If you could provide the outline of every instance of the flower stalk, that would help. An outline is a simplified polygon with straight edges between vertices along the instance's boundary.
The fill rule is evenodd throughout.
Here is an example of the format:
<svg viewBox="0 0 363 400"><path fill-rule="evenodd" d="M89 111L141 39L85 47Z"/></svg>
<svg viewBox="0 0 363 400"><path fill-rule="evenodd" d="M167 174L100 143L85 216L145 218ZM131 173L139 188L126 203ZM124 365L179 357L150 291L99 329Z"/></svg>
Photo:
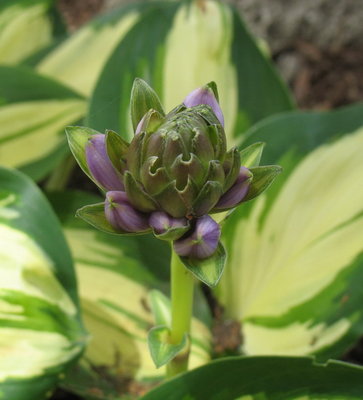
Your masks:
<svg viewBox="0 0 363 400"><path fill-rule="evenodd" d="M172 250L171 265L171 317L170 340L171 344L178 344L183 340L184 334L189 337L191 324L193 304L194 284L194 279L192 275L185 267L176 253ZM167 376L171 377L187 370L190 350L190 340L188 340L187 348L176 356L167 366Z"/></svg>

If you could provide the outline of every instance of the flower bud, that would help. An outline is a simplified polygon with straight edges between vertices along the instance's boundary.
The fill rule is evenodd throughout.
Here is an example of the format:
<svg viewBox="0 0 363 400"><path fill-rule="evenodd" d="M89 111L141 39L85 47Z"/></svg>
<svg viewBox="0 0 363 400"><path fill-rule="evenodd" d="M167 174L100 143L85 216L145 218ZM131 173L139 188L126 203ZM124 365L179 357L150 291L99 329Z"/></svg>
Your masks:
<svg viewBox="0 0 363 400"><path fill-rule="evenodd" d="M165 212L157 211L150 214L149 225L153 230L155 235L157 235L160 239L169 240L175 240L179 238L190 228L189 221L185 218L173 218Z"/></svg>
<svg viewBox="0 0 363 400"><path fill-rule="evenodd" d="M188 107L188 108L200 105L207 105L211 107L215 115L220 122L223 127L224 125L224 119L222 111L214 92L210 84L208 84L203 87L196 89L189 94L187 96L184 101L184 105Z"/></svg>
<svg viewBox="0 0 363 400"><path fill-rule="evenodd" d="M215 207L215 209L228 209L236 206L243 201L248 192L252 178L252 174L247 167L241 166L238 176L235 182L230 189L225 192L221 197Z"/></svg>
<svg viewBox="0 0 363 400"><path fill-rule="evenodd" d="M213 220L210 216L206 215L196 219L194 229L188 234L174 242L174 249L177 254L181 256L202 259L209 257L216 251L218 245L221 232L219 224Z"/></svg>
<svg viewBox="0 0 363 400"><path fill-rule="evenodd" d="M136 233L146 231L149 229L147 216L133 208L128 201L126 193L122 191L110 191L106 193L105 210L105 214L108 221L115 229L119 229L123 231Z"/></svg>
<svg viewBox="0 0 363 400"><path fill-rule="evenodd" d="M122 177L118 175L107 154L105 140L105 135L101 134L94 134L89 140L86 146L85 152L87 164L90 172L93 177L102 188L106 190L124 190L124 186L122 181Z"/></svg>

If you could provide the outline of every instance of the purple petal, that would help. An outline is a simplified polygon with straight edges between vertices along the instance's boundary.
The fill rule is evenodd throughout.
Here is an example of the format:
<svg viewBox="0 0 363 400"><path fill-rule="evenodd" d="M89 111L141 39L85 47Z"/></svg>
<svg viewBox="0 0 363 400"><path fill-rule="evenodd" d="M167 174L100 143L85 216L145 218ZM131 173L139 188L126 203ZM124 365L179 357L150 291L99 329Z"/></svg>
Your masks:
<svg viewBox="0 0 363 400"><path fill-rule="evenodd" d="M222 195L215 207L217 209L226 209L234 207L238 205L244 198L247 194L250 186L250 179L252 175L248 168L241 166L239 174L235 182L229 190Z"/></svg>
<svg viewBox="0 0 363 400"><path fill-rule="evenodd" d="M106 190L124 190L124 186L121 177L117 173L110 160L107 154L105 140L105 135L101 134L96 134L90 138L86 146L86 159L89 170L94 179L97 181L100 186Z"/></svg>
<svg viewBox="0 0 363 400"><path fill-rule="evenodd" d="M191 234L178 240L174 241L174 249L178 255L188 257L203 259L209 257L216 251L221 233L219 224L213 220L210 216L206 215L199 218L196 221L195 227Z"/></svg>
<svg viewBox="0 0 363 400"><path fill-rule="evenodd" d="M174 218L168 215L167 213L159 211L151 213L149 220L149 224L154 230L158 234L162 234L170 229L175 228L179 228L185 227L188 223L186 218Z"/></svg>
<svg viewBox="0 0 363 400"><path fill-rule="evenodd" d="M203 104L205 105L209 105L220 122L223 127L224 125L224 119L222 111L220 106L212 90L206 86L205 87L199 88L193 91L185 98L184 103L186 107L192 107Z"/></svg>
<svg viewBox="0 0 363 400"><path fill-rule="evenodd" d="M126 193L122 191L110 191L106 193L105 210L105 214L108 221L114 228L129 232L141 232L149 230L148 221L148 216L134 209L129 202Z"/></svg>

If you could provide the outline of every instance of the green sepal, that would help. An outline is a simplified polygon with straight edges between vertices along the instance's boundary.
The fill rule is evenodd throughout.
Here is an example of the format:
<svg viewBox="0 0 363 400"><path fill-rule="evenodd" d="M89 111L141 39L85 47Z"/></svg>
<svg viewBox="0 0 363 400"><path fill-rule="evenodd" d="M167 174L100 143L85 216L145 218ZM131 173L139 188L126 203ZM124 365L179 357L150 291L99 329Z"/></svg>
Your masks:
<svg viewBox="0 0 363 400"><path fill-rule="evenodd" d="M155 156L148 158L143 164L140 171L140 180L143 185L148 193L152 196L161 192L169 183L170 179L166 172L165 167L159 167L157 166L159 158Z"/></svg>
<svg viewBox="0 0 363 400"><path fill-rule="evenodd" d="M199 259L184 257L180 257L180 258L184 265L196 278L212 288L213 288L217 285L222 275L224 269L226 258L226 253L224 247L220 241L216 251L211 257L204 259Z"/></svg>
<svg viewBox="0 0 363 400"><path fill-rule="evenodd" d="M129 171L126 171L124 177L124 183L127 195L130 202L135 208L143 212L149 212L157 210L157 205L153 199L142 189L141 185L137 182Z"/></svg>
<svg viewBox="0 0 363 400"><path fill-rule="evenodd" d="M223 162L225 157L226 151L226 140L223 128L220 124L213 124L208 127L208 131L209 137L211 141L215 151L215 157L222 162Z"/></svg>
<svg viewBox="0 0 363 400"><path fill-rule="evenodd" d="M241 159L239 150L235 146L226 153L226 157L223 163L223 166L225 174L225 178L223 190L225 193L234 184L239 174L241 163Z"/></svg>
<svg viewBox="0 0 363 400"><path fill-rule="evenodd" d="M222 194L223 190L222 186L219 182L211 181L207 181L201 190L193 205L193 211L196 216L201 216L206 214L216 205Z"/></svg>
<svg viewBox="0 0 363 400"><path fill-rule="evenodd" d="M163 117L165 114L158 96L152 88L143 80L137 77L134 81L131 93L130 108L131 106L131 116L134 132L138 124L146 113L151 109L158 111Z"/></svg>
<svg viewBox="0 0 363 400"><path fill-rule="evenodd" d="M142 151L143 141L145 136L145 132L141 132L140 134L134 136L134 138L131 142L128 150L127 159L127 167L129 171L133 174L133 176L139 179L141 165L142 159L141 160L142 155Z"/></svg>
<svg viewBox="0 0 363 400"><path fill-rule="evenodd" d="M159 325L170 326L171 324L171 300L158 290L154 289L149 292L148 298L149 296L149 303L151 310L151 312L154 318L155 325Z"/></svg>
<svg viewBox="0 0 363 400"><path fill-rule="evenodd" d="M161 206L163 210L175 218L179 218L185 216L187 212L187 207L180 194L176 187L176 181L174 180L167 185L163 191L158 194L154 196L155 198Z"/></svg>
<svg viewBox="0 0 363 400"><path fill-rule="evenodd" d="M264 142L257 142L247 147L240 152L241 160L241 165L247 167L247 168L259 166L259 165L265 144Z"/></svg>
<svg viewBox="0 0 363 400"><path fill-rule="evenodd" d="M150 353L156 368L159 368L164 365L168 363L173 359L179 354L186 350L186 353L189 348L188 341L189 343L188 335L189 334L185 333L181 342L177 344L170 343L170 331L168 327L163 325L161 325L153 328L149 331L148 336L148 342Z"/></svg>
<svg viewBox="0 0 363 400"><path fill-rule="evenodd" d="M204 167L208 166L209 161L215 157L214 147L209 137L203 132L196 128L193 129L194 135L191 146L193 153L198 154L198 157L202 163Z"/></svg>
<svg viewBox="0 0 363 400"><path fill-rule="evenodd" d="M157 111L153 109L150 109L145 115L143 118L142 124L140 126L138 131L141 132L146 132L148 133L155 132L162 123L164 122L165 118Z"/></svg>
<svg viewBox="0 0 363 400"><path fill-rule="evenodd" d="M221 163L217 160L211 160L209 163L209 167L207 175L207 179L208 181L212 181L219 182L223 187L225 180L225 175L223 167Z"/></svg>
<svg viewBox="0 0 363 400"><path fill-rule="evenodd" d="M127 235L131 236L143 234L148 233L148 231L144 231L140 233L135 233L113 228L106 218L104 208L104 203L96 203L98 204L88 205L83 207L77 210L76 215L94 227L103 232L114 234L123 235Z"/></svg>
<svg viewBox="0 0 363 400"><path fill-rule="evenodd" d="M176 184L179 190L180 189L184 188L188 181L189 176L196 184L201 186L205 175L205 171L202 164L198 158L195 154L191 153L189 160L185 161L182 154L178 155L173 163L170 168L170 172L172 176L176 178Z"/></svg>
<svg viewBox="0 0 363 400"><path fill-rule="evenodd" d="M87 127L77 126L68 126L65 130L69 146L71 151L73 155L80 167L87 176L98 186L99 185L92 176L89 170L88 165L86 159L86 151L85 151L88 141L93 135L100 134L99 132Z"/></svg>
<svg viewBox="0 0 363 400"><path fill-rule="evenodd" d="M201 117L210 125L220 125L220 121L218 119L215 115L213 110L212 109L209 105L202 104L200 105L192 107L194 111Z"/></svg>
<svg viewBox="0 0 363 400"><path fill-rule="evenodd" d="M159 239L169 241L177 240L178 239L186 233L190 228L190 224L188 220L187 219L187 223L188 224L183 227L172 227L167 230L163 233L161 234L157 234L154 230L154 235Z"/></svg>
<svg viewBox="0 0 363 400"><path fill-rule="evenodd" d="M275 165L269 166L262 166L254 167L250 168L250 172L252 172L253 176L250 186L250 188L246 196L243 200L243 202L253 199L259 195L269 187L274 180L276 176L282 172L282 167Z"/></svg>
<svg viewBox="0 0 363 400"><path fill-rule="evenodd" d="M181 104L177 106L170 111L166 116L168 118L169 118L187 109L187 107L183 104Z"/></svg>
<svg viewBox="0 0 363 400"><path fill-rule="evenodd" d="M215 99L216 97L217 102L219 102L219 96L217 86L215 82L213 81L210 82L205 85L205 88L210 90L213 92Z"/></svg>
<svg viewBox="0 0 363 400"><path fill-rule="evenodd" d="M106 130L105 137L106 146L106 150L109 158L111 162L117 171L123 174L127 168L127 162L126 160L129 147L129 143L128 143L119 135L115 132L111 130Z"/></svg>

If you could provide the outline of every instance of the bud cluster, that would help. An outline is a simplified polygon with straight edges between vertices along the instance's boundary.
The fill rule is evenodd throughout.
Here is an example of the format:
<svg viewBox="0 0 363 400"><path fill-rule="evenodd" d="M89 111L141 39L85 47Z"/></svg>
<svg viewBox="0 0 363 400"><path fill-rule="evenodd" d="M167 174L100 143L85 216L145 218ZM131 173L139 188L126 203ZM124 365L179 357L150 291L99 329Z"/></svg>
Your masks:
<svg viewBox="0 0 363 400"><path fill-rule="evenodd" d="M174 250L181 256L196 259L204 259L212 256L218 247L220 236L220 226L208 215L234 208L242 202L255 197L257 190L251 188L254 182L252 170L241 164L241 153L235 146L227 152L223 113L218 102L218 95L216 85L212 83L195 90L186 97L183 103L166 115L156 94L144 81L136 78L131 97L131 114L135 135L130 144L125 142L119 135L112 131L108 131L104 134L96 133L88 136L84 148L84 156L86 163L83 168L99 187L105 192L104 215L107 223L117 232L123 234L147 233L152 231L159 239L174 241Z"/></svg>

